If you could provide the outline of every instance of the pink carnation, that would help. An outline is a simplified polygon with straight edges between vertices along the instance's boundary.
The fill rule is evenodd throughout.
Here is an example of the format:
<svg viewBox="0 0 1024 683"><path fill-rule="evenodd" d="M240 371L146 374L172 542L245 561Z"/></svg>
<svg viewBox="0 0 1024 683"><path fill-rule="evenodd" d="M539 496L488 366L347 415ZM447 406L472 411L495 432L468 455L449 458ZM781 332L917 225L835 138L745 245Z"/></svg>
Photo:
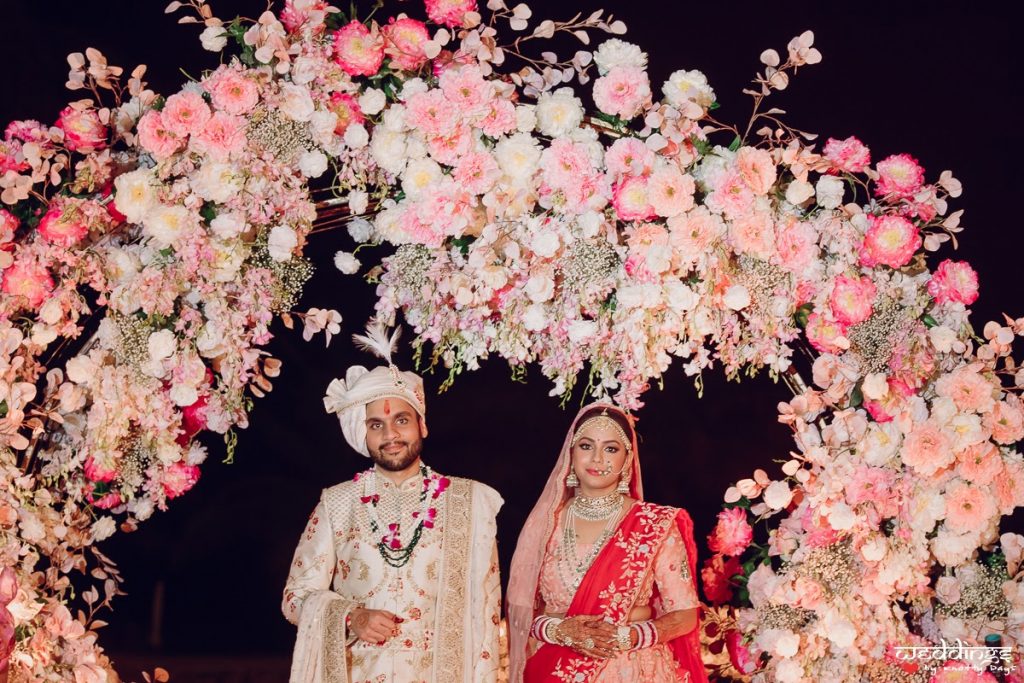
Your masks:
<svg viewBox="0 0 1024 683"><path fill-rule="evenodd" d="M192 91L183 91L170 96L161 112L164 125L173 133L181 137L201 132L212 116L210 108L199 93Z"/></svg>
<svg viewBox="0 0 1024 683"><path fill-rule="evenodd" d="M639 67L629 66L615 66L606 75L597 79L594 84L593 95L595 103L602 112L627 120L635 117L651 103L651 92L649 79L645 70Z"/></svg>
<svg viewBox="0 0 1024 683"><path fill-rule="evenodd" d="M496 138L515 131L517 127L515 105L508 99L490 99L488 105L489 111L476 125L489 137Z"/></svg>
<svg viewBox="0 0 1024 683"><path fill-rule="evenodd" d="M244 150L246 142L246 124L243 118L222 112L216 112L201 132L191 140L191 147L199 153L204 154L217 161L224 161L229 157L240 153Z"/></svg>
<svg viewBox="0 0 1024 683"><path fill-rule="evenodd" d="M613 142L606 152L604 161L609 174L616 177L627 175L641 176L650 174L655 163L656 155L643 141L634 137L621 137Z"/></svg>
<svg viewBox="0 0 1024 683"><path fill-rule="evenodd" d="M846 329L843 324L830 319L819 313L810 313L805 330L808 340L815 349L823 353L840 353L848 348L848 344L841 343L840 339L845 339Z"/></svg>
<svg viewBox="0 0 1024 683"><path fill-rule="evenodd" d="M900 154L888 157L877 164L876 169L879 175L876 185L876 195L883 197L888 196L905 199L911 198L922 187L924 179L924 170L914 158L907 154Z"/></svg>
<svg viewBox="0 0 1024 683"><path fill-rule="evenodd" d="M865 276L856 279L841 274L836 280L829 301L832 314L837 321L845 325L854 325L868 319L872 313L874 300L876 295L876 287L872 280Z"/></svg>
<svg viewBox="0 0 1024 683"><path fill-rule="evenodd" d="M352 76L371 76L376 74L380 68L384 57L384 50L383 41L379 33L370 31L367 27L357 20L352 21L334 33L333 40L334 60L345 72Z"/></svg>
<svg viewBox="0 0 1024 683"><path fill-rule="evenodd" d="M486 108L493 93L493 88L489 82L485 80L479 66L471 65L446 70L439 78L439 85L446 98L465 116L472 116L482 112Z"/></svg>
<svg viewBox="0 0 1024 683"><path fill-rule="evenodd" d="M895 268L899 268L909 263L922 244L918 229L908 220L900 216L886 215L879 217L871 216L871 225L868 229L860 249L860 264L870 267L885 265Z"/></svg>
<svg viewBox="0 0 1024 683"><path fill-rule="evenodd" d="M989 441L985 441L971 446L956 454L959 465L958 473L961 477L975 484L984 485L991 483L1003 470L1002 459L996 446Z"/></svg>
<svg viewBox="0 0 1024 683"><path fill-rule="evenodd" d="M757 195L765 195L770 191L776 180L777 176L776 165L768 151L751 147L741 147L738 152L736 158L737 166L741 176L748 187Z"/></svg>
<svg viewBox="0 0 1024 683"><path fill-rule="evenodd" d="M855 507L864 503L873 503L879 509L884 508L887 500L892 497L892 488L895 482L895 477L892 471L886 468L862 465L856 470L845 488L846 498L848 504Z"/></svg>
<svg viewBox="0 0 1024 683"><path fill-rule="evenodd" d="M648 196L653 210L662 217L672 217L683 213L693 207L694 203L693 198L695 187L695 182L691 176L684 174L673 168L666 168L655 172L650 176L648 184Z"/></svg>
<svg viewBox="0 0 1024 683"><path fill-rule="evenodd" d="M990 411L983 416L983 422L986 428L991 432L993 440L1000 444L1007 445L1013 444L1024 438L1024 411L1019 398L1009 394L1006 399L995 403Z"/></svg>
<svg viewBox="0 0 1024 683"><path fill-rule="evenodd" d="M342 136L351 124L364 124L365 118L355 97L348 93L336 92L331 95L328 105L329 110L336 114L336 120L335 133Z"/></svg>
<svg viewBox="0 0 1024 683"><path fill-rule="evenodd" d="M471 127L464 125L460 125L449 134L445 136L435 136L428 139L427 143L429 152L434 159L443 164L450 165L455 165L460 158L471 150L474 142Z"/></svg>
<svg viewBox="0 0 1024 683"><path fill-rule="evenodd" d="M216 107L230 114L240 115L252 112L259 100L259 88L253 80L233 69L227 68L216 73L205 83L205 87Z"/></svg>
<svg viewBox="0 0 1024 683"><path fill-rule="evenodd" d="M16 262L3 271L1 290L7 295L25 297L29 307L35 309L39 307L54 289L54 282L46 268L34 262L20 263Z"/></svg>
<svg viewBox="0 0 1024 683"><path fill-rule="evenodd" d="M425 7L429 20L435 23L451 27L463 27L465 15L470 12L476 12L478 8L476 0L425 0Z"/></svg>
<svg viewBox="0 0 1024 683"><path fill-rule="evenodd" d="M949 487L945 493L946 509L945 523L947 527L958 533L976 532L981 530L996 513L996 506L988 492L980 487L970 485L961 481Z"/></svg>
<svg viewBox="0 0 1024 683"><path fill-rule="evenodd" d="M738 558L732 557L726 559L721 555L716 554L707 560L701 571L701 577L705 596L711 604L721 604L729 602L732 598L733 594L731 579L738 574L742 574L743 570Z"/></svg>
<svg viewBox="0 0 1024 683"><path fill-rule="evenodd" d="M162 113L155 110L151 110L142 116L138 124L138 143L158 161L165 160L180 149L182 140L164 124Z"/></svg>
<svg viewBox="0 0 1024 683"><path fill-rule="evenodd" d="M619 220L623 221L646 220L654 217L655 213L650 203L648 193L648 182L645 178L632 176L626 178L613 189L613 205L618 215Z"/></svg>
<svg viewBox="0 0 1024 683"><path fill-rule="evenodd" d="M89 228L84 215L75 205L69 202L54 201L39 223L38 228L40 235L46 242L65 248L70 248L79 242L87 235Z"/></svg>
<svg viewBox="0 0 1024 683"><path fill-rule="evenodd" d="M450 134L458 123L458 111L454 104L449 101L441 90L434 89L418 93L408 99L406 114L406 121L410 127L421 130L426 136L441 136Z"/></svg>
<svg viewBox="0 0 1024 683"><path fill-rule="evenodd" d="M979 285L977 273L967 262L947 259L940 263L927 285L928 291L938 303L958 302L968 306L977 300L979 293Z"/></svg>
<svg viewBox="0 0 1024 683"><path fill-rule="evenodd" d="M411 71L418 70L427 60L424 49L424 44L429 41L430 37L425 24L420 21L406 17L392 18L389 23L380 29L385 42L385 54L390 58L393 65L402 70Z"/></svg>
<svg viewBox="0 0 1024 683"><path fill-rule="evenodd" d="M936 393L940 396L951 398L960 411L982 413L991 409L994 402L993 393L999 388L978 372L978 367L968 365L959 367L949 374L945 374L938 379L935 385Z"/></svg>
<svg viewBox="0 0 1024 683"><path fill-rule="evenodd" d="M817 255L817 232L812 224L794 219L788 220L784 226L777 226L775 248L782 268L791 273L803 273Z"/></svg>
<svg viewBox="0 0 1024 683"><path fill-rule="evenodd" d="M752 527L748 523L745 509L737 506L718 513L717 523L712 532L708 537L709 548L712 552L730 556L739 556L750 545L753 535Z"/></svg>
<svg viewBox="0 0 1024 683"><path fill-rule="evenodd" d="M56 126L64 131L65 145L69 150L87 153L103 149L107 146L108 128L101 121L98 113L94 108L79 109L69 106L60 112Z"/></svg>
<svg viewBox="0 0 1024 683"><path fill-rule="evenodd" d="M198 466L184 463L179 461L171 465L164 471L160 482L168 499L173 499L190 490L200 478L200 470Z"/></svg>
<svg viewBox="0 0 1024 683"><path fill-rule="evenodd" d="M8 139L15 139L25 142L34 142L39 143L45 146L50 143L49 129L37 120L21 120L9 123L5 130L4 136Z"/></svg>
<svg viewBox="0 0 1024 683"><path fill-rule="evenodd" d="M850 173L859 173L864 171L870 163L870 150L856 137L852 136L843 140L839 140L831 138L827 141L823 151L826 159L831 162L834 169L840 171Z"/></svg>
<svg viewBox="0 0 1024 683"><path fill-rule="evenodd" d="M904 440L901 456L904 463L920 475L927 476L933 475L952 463L955 457L948 438L937 425L929 421L917 425Z"/></svg>
<svg viewBox="0 0 1024 683"><path fill-rule="evenodd" d="M478 151L470 151L460 157L455 168L453 176L456 182L464 189L473 194L483 194L488 191L501 176L500 170L492 155L486 152Z"/></svg>

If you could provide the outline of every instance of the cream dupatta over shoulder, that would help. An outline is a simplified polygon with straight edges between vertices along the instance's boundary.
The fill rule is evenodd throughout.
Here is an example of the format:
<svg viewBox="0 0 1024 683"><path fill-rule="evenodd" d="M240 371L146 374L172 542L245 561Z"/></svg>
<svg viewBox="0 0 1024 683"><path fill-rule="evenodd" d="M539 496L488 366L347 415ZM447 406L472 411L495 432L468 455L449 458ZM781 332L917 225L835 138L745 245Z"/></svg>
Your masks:
<svg viewBox="0 0 1024 683"><path fill-rule="evenodd" d="M450 487L440 496L435 528L425 530L408 563L396 569L383 561L370 530L362 482L350 481L325 490L307 525L295 553L284 595L283 613L299 626L290 683L360 683L380 680L407 683L496 682L500 666L499 635L500 585L496 544L495 516L503 501L494 490L478 482L452 477ZM399 634L380 647L359 641L344 626L349 611L359 606L388 610L403 618ZM422 479L414 476L399 486L384 481L379 485L382 510L392 497L401 503L403 528L411 529Z"/></svg>

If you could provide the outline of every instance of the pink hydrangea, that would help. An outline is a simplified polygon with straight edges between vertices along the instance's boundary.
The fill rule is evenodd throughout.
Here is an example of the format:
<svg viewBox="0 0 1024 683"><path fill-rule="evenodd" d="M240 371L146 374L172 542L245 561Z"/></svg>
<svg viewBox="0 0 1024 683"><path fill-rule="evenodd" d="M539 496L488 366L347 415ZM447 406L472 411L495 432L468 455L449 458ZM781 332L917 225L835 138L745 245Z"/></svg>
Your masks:
<svg viewBox="0 0 1024 683"><path fill-rule="evenodd" d="M151 110L143 115L138 124L138 140L140 145L158 161L165 160L179 150L182 144L182 139L170 130L164 123L162 113L155 110Z"/></svg>
<svg viewBox="0 0 1024 683"><path fill-rule="evenodd" d="M398 18L392 18L389 23L382 27L381 31L385 44L384 53L390 58L393 65L402 70L411 71L417 70L427 62L424 45L430 38L425 24L418 20L403 16Z"/></svg>
<svg viewBox="0 0 1024 683"><path fill-rule="evenodd" d="M55 125L64 131L65 145L69 150L87 153L103 149L107 146L108 128L101 121L98 112L93 108L79 109L69 106L62 110Z"/></svg>
<svg viewBox="0 0 1024 683"><path fill-rule="evenodd" d="M849 347L845 339L846 330L844 325L819 313L810 313L805 330L808 340L815 349L823 353L840 353Z"/></svg>
<svg viewBox="0 0 1024 683"><path fill-rule="evenodd" d="M904 441L901 455L903 462L917 473L923 476L930 476L934 475L954 461L955 455L952 450L950 441L941 428L932 422L928 421L916 425Z"/></svg>
<svg viewBox="0 0 1024 683"><path fill-rule="evenodd" d="M597 79L594 84L593 95L595 103L602 112L628 120L635 117L651 104L651 93L649 77L643 68L632 66L618 66L613 68L605 75Z"/></svg>
<svg viewBox="0 0 1024 683"><path fill-rule="evenodd" d="M605 154L605 165L608 173L616 178L625 175L649 175L654 167L656 155L643 141L634 137L621 137L613 142Z"/></svg>
<svg viewBox="0 0 1024 683"><path fill-rule="evenodd" d="M854 278L841 274L836 280L829 301L832 315L839 322L845 325L855 325L869 318L873 309L873 304L876 294L876 287L872 280L865 276Z"/></svg>
<svg viewBox="0 0 1024 683"><path fill-rule="evenodd" d="M377 31L371 32L367 27L357 20L352 21L334 33L333 40L334 61L347 73L352 76L371 76L376 74L380 68L384 57L384 50L383 39Z"/></svg>
<svg viewBox="0 0 1024 683"><path fill-rule="evenodd" d="M351 124L363 124L366 120L361 110L355 97L348 93L336 92L331 95L328 105L328 107L336 116L335 134L342 136Z"/></svg>
<svg viewBox="0 0 1024 683"><path fill-rule="evenodd" d="M895 198L907 199L912 197L922 187L924 180L924 170L914 158L906 153L888 157L877 164L876 169L879 175L876 185L875 193L880 197L891 196Z"/></svg>
<svg viewBox="0 0 1024 683"><path fill-rule="evenodd" d="M170 96L161 112L163 124L170 131L179 137L183 137L201 132L210 120L212 113L209 106L198 92L191 91L183 91Z"/></svg>
<svg viewBox="0 0 1024 683"><path fill-rule="evenodd" d="M647 220L654 217L655 213L648 196L648 180L642 177L631 176L624 179L614 187L612 202L620 221Z"/></svg>
<svg viewBox="0 0 1024 683"><path fill-rule="evenodd" d="M199 153L208 155L212 160L223 161L243 151L246 143L246 123L242 117L232 115L225 112L216 112L200 133L191 139L191 147Z"/></svg>
<svg viewBox="0 0 1024 683"><path fill-rule="evenodd" d="M477 0L425 0L425 7L428 17L432 22L450 27L460 27L464 25L465 15L471 12L478 12Z"/></svg>
<svg viewBox="0 0 1024 683"><path fill-rule="evenodd" d="M929 281L927 287L928 291L938 303L958 302L967 305L973 304L979 296L979 283L977 274L967 262L947 259L941 262Z"/></svg>
<svg viewBox="0 0 1024 683"><path fill-rule="evenodd" d="M163 473L160 482L167 498L172 499L177 497L191 489L196 483L200 477L200 468L195 465L190 465L179 461L169 466Z"/></svg>
<svg viewBox="0 0 1024 683"><path fill-rule="evenodd" d="M40 221L38 228L40 235L46 242L65 248L70 248L82 240L88 233L89 227L85 217L81 211L71 202L63 202L58 200L51 203L50 208Z"/></svg>
<svg viewBox="0 0 1024 683"><path fill-rule="evenodd" d="M231 68L225 68L220 70L207 80L204 85L215 107L230 114L239 115L251 112L259 102L259 90L257 84L249 77Z"/></svg>
<svg viewBox="0 0 1024 683"><path fill-rule="evenodd" d="M856 137L851 136L843 140L829 138L823 150L825 158L830 162L835 170L850 173L861 173L870 165L870 150Z"/></svg>
<svg viewBox="0 0 1024 683"><path fill-rule="evenodd" d="M29 307L38 309L54 289L54 282L47 269L38 263L33 262L21 263L16 262L2 272L2 284L0 290L9 295L24 297Z"/></svg>
<svg viewBox="0 0 1024 683"><path fill-rule="evenodd" d="M870 217L871 224L866 232L859 254L861 264L868 267L874 267L878 265L886 265L892 268L899 268L909 263L923 243L918 230L910 221L900 216L885 215Z"/></svg>
<svg viewBox="0 0 1024 683"><path fill-rule="evenodd" d="M748 523L745 509L741 507L734 507L719 512L716 525L708 537L709 548L712 552L730 556L739 556L751 543L753 536L753 529Z"/></svg>

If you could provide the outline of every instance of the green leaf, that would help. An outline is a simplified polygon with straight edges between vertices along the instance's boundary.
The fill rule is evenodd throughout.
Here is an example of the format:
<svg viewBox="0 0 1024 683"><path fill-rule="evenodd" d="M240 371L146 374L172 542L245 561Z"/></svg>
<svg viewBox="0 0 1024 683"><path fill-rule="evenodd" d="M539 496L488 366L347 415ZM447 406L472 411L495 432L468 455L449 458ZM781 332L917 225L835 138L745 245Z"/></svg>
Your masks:
<svg viewBox="0 0 1024 683"><path fill-rule="evenodd" d="M933 328L938 326L939 324L929 313L925 313L920 318L923 323L929 328Z"/></svg>
<svg viewBox="0 0 1024 683"><path fill-rule="evenodd" d="M215 206L212 202L205 202L200 210L200 214L208 226L216 218L217 214Z"/></svg>
<svg viewBox="0 0 1024 683"><path fill-rule="evenodd" d="M721 106L719 102L715 101L709 105L708 109L709 111L713 111L719 109Z"/></svg>
<svg viewBox="0 0 1024 683"><path fill-rule="evenodd" d="M9 407L7 403L6 399L0 401L0 418L6 417L8 413Z"/></svg>
<svg viewBox="0 0 1024 683"><path fill-rule="evenodd" d="M469 250L470 245L474 242L476 238L471 236L466 236L459 238L452 239L452 245L459 249L463 256L467 255Z"/></svg>
<svg viewBox="0 0 1024 683"><path fill-rule="evenodd" d="M863 393L863 382L861 381L855 385L850 397L850 406L855 408L860 407L863 403L864 398Z"/></svg>
<svg viewBox="0 0 1024 683"><path fill-rule="evenodd" d="M742 141L741 137L737 135L730 144L728 148L729 150L734 152L738 150L742 144Z"/></svg>
<svg viewBox="0 0 1024 683"><path fill-rule="evenodd" d="M814 311L814 304L809 302L803 304L797 308L794 314L794 320L798 327L802 329L806 329L810 314Z"/></svg>
<svg viewBox="0 0 1024 683"><path fill-rule="evenodd" d="M348 23L349 24L346 12L340 11L329 13L325 19L325 25L328 30L332 31L337 30Z"/></svg>

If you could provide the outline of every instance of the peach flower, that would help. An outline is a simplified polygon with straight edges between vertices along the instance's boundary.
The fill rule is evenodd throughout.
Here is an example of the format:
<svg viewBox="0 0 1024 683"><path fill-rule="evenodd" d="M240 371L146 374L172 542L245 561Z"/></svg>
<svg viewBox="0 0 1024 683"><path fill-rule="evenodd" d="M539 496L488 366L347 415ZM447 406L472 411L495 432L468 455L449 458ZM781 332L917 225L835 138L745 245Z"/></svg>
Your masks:
<svg viewBox="0 0 1024 683"><path fill-rule="evenodd" d="M959 533L976 532L981 531L996 513L996 506L990 494L981 487L973 486L962 481L958 481L948 488L945 495L946 511L945 523L951 529Z"/></svg>
<svg viewBox="0 0 1024 683"><path fill-rule="evenodd" d="M919 474L925 476L930 476L952 463L955 457L948 438L940 428L933 422L929 421L917 425L907 436L904 442L901 454L903 462Z"/></svg>
<svg viewBox="0 0 1024 683"><path fill-rule="evenodd" d="M1024 438L1024 410L1022 410L1020 398L1009 394L1003 401L996 402L990 411L983 416L983 424L991 432L993 440L1000 444L1007 445L1013 444Z"/></svg>
<svg viewBox="0 0 1024 683"><path fill-rule="evenodd" d="M1003 470L1002 459L996 446L988 441L972 445L957 453L957 459L959 463L958 474L965 479L977 485L983 485L991 483Z"/></svg>
<svg viewBox="0 0 1024 683"><path fill-rule="evenodd" d="M201 132L212 116L211 110L201 95L193 91L183 91L170 96L161 112L163 122L166 128L176 135L182 137Z"/></svg>
<svg viewBox="0 0 1024 683"><path fill-rule="evenodd" d="M743 147L737 152L736 161L741 176L748 187L757 195L766 195L771 189L777 178L776 166L769 153L765 150L749 147Z"/></svg>

